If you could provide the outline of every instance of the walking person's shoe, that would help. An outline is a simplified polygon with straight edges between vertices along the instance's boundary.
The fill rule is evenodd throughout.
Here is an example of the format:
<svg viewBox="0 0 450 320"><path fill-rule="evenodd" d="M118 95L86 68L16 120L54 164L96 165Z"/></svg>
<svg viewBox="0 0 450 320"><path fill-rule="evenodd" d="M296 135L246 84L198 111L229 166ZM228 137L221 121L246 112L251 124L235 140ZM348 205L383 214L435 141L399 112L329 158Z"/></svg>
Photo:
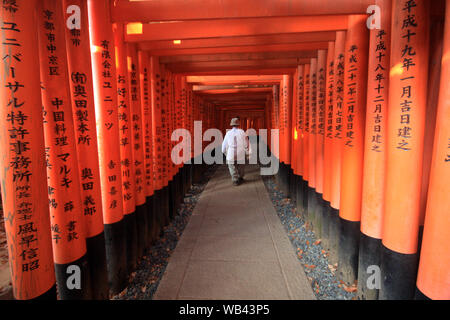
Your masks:
<svg viewBox="0 0 450 320"><path fill-rule="evenodd" d="M239 180L237 181L233 181L233 186L239 186L240 185L240 181Z"/></svg>
<svg viewBox="0 0 450 320"><path fill-rule="evenodd" d="M240 177L238 181L239 183L240 184L244 182L245 181L243 177Z"/></svg>

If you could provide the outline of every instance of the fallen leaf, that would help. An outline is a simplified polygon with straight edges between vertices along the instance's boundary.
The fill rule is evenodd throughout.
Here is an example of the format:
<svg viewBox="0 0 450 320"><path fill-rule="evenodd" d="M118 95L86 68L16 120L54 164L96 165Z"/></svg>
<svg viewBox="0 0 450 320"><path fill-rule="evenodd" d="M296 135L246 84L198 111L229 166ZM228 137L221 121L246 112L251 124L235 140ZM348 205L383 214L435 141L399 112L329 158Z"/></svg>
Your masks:
<svg viewBox="0 0 450 320"><path fill-rule="evenodd" d="M357 291L357 287L355 286L348 287L344 285L344 290L347 292L352 293L350 292L355 292Z"/></svg>
<svg viewBox="0 0 450 320"><path fill-rule="evenodd" d="M304 266L307 268L313 269L317 266L315 265L311 265L305 264Z"/></svg>
<svg viewBox="0 0 450 320"><path fill-rule="evenodd" d="M316 241L315 240L314 245L317 245L321 243L321 240L320 239Z"/></svg>

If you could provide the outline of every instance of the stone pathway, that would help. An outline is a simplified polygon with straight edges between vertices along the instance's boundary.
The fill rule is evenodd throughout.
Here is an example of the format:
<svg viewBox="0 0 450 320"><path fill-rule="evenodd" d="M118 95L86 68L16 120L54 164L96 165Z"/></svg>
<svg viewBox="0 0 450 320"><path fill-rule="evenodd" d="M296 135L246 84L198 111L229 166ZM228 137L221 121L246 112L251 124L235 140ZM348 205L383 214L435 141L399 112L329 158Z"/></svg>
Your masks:
<svg viewBox="0 0 450 320"><path fill-rule="evenodd" d="M227 167L222 165L217 170L200 197L192 216L179 241L170 259L162 279L153 299L279 299L316 299L301 264L277 215L259 173L258 166L247 166L244 184L236 187L232 186Z"/></svg>

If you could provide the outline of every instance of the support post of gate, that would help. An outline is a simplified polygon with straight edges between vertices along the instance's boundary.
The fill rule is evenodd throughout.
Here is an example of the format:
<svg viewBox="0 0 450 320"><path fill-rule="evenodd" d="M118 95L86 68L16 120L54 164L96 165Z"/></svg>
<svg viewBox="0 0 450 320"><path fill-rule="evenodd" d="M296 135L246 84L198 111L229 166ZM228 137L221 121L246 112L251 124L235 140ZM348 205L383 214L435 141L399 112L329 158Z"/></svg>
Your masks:
<svg viewBox="0 0 450 320"><path fill-rule="evenodd" d="M316 184L316 196L315 217L314 222L316 234L320 240L322 237L322 227L325 204L323 198L324 172L324 154L325 110L325 94L327 59L327 50L318 50L317 67L317 97L316 120L316 137L315 141L316 145L315 152L315 158L316 164L315 168Z"/></svg>
<svg viewBox="0 0 450 320"><path fill-rule="evenodd" d="M332 154L333 160L332 164L331 199L331 208L332 206L330 224L330 258L333 263L338 263L339 222L339 220L341 173L341 142L343 138L343 124L344 80L345 58L345 45L346 31L337 31L336 35L334 61L334 77L335 81L333 93L333 137Z"/></svg>
<svg viewBox="0 0 450 320"><path fill-rule="evenodd" d="M334 82L334 59L335 43L331 40L328 44L327 59L326 66L327 64L325 94L324 127L325 131L324 136L324 168L323 195L324 207L322 227L322 243L326 250L330 250L330 236L331 212L331 205L332 167L332 162L334 161L332 153L333 137L333 92L335 83Z"/></svg>
<svg viewBox="0 0 450 320"><path fill-rule="evenodd" d="M126 237L125 225L123 220L122 179L120 168L120 157L117 97L116 75L114 41L109 16L109 1L88 0L88 14L91 49L91 56L95 106L97 126L97 137L100 166L100 179L102 194L103 217L107 260L108 278L111 294L116 294L123 290L127 282Z"/></svg>
<svg viewBox="0 0 450 320"><path fill-rule="evenodd" d="M416 288L416 298L426 298L436 300L450 300L450 250L449 243L450 215L450 203L448 197L449 191L448 182L450 178L450 126L449 122L450 116L450 91L448 85L450 78L450 61L448 57L450 50L450 0L446 0L446 15L443 51L444 55L442 59L437 121L436 125L432 163L424 228Z"/></svg>
<svg viewBox="0 0 450 320"><path fill-rule="evenodd" d="M2 171L0 175L3 211L9 258L11 278L14 298L18 300L41 299L52 300L56 299L56 290L51 238L46 165L42 158L44 151L44 135L42 119L42 108L36 107L41 105L39 58L37 53L38 43L36 13L39 6L39 0L19 0L14 3L4 4L0 10L1 38L14 40L4 42L0 48L1 57L0 78L2 84L0 88L0 117L1 131L0 146L2 153L0 164Z"/></svg>
<svg viewBox="0 0 450 320"><path fill-rule="evenodd" d="M383 221L383 229L381 265L381 280L380 299L411 299L414 295L417 272L418 258L418 244L422 179L423 150L427 97L427 89L429 54L429 1L419 0L413 2L402 0L393 0L389 97L388 121L387 126L387 155L385 201L385 213Z"/></svg>
<svg viewBox="0 0 450 320"><path fill-rule="evenodd" d="M69 86L67 55L64 29L59 26L65 26L62 5L62 1L42 0L37 11L41 83L42 104L44 108L45 159L47 166L47 173L51 228L53 244L53 257L59 298L63 300L82 299L91 299L90 273L86 247L86 221L83 214L78 166L78 162L70 91Z"/></svg>
<svg viewBox="0 0 450 320"><path fill-rule="evenodd" d="M109 295L108 276L106 258L103 218L103 208L102 204L97 141L96 119L94 101L92 70L90 58L90 48L87 0L63 0L63 10L69 20L71 5L80 8L80 29L73 25L71 29L64 25L66 39L72 108L75 127L76 144L83 210L83 215L86 222L86 243L89 263L92 292L92 298L96 300L108 299Z"/></svg>
<svg viewBox="0 0 450 320"><path fill-rule="evenodd" d="M379 270L381 253L382 224L384 211L384 202L386 146L386 128L389 93L389 72L391 29L391 18L392 0L379 0L375 3L380 7L381 13L380 29L371 29L370 36L368 70L367 101L367 110L365 126L365 138L363 184L361 212L361 223L358 276L358 295L359 299L377 300L379 292L378 280L372 275Z"/></svg>
<svg viewBox="0 0 450 320"><path fill-rule="evenodd" d="M350 16L345 49L345 67L343 116L344 134L342 142L341 192L340 203L340 225L338 274L344 282L352 285L357 278L360 228L364 144L364 138L366 107L367 77L367 59L369 40L365 16Z"/></svg>

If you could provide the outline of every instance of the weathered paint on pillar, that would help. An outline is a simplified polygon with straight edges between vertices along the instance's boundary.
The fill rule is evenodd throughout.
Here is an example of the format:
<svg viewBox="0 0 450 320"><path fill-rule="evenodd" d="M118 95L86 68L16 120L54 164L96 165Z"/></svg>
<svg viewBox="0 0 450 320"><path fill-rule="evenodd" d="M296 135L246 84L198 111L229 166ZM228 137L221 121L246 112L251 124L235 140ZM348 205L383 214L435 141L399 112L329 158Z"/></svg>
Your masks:
<svg viewBox="0 0 450 320"><path fill-rule="evenodd" d="M417 282L417 287L423 295L434 300L450 300L450 241L449 237L450 223L450 203L448 197L450 191L448 184L450 180L450 91L448 85L450 78L450 0L446 0L446 16L444 36L444 42L439 95L438 110L433 153L426 213Z"/></svg>
<svg viewBox="0 0 450 320"><path fill-rule="evenodd" d="M65 25L61 1L43 0L40 4L38 11L38 28L42 102L44 109L45 158L47 166L48 192L53 249L53 257L58 288L59 299L87 299L91 298L88 263L86 252L86 224L83 213L78 166L76 143L69 85L67 55L64 29L59 27ZM79 287L69 287L67 279L73 273L71 265L77 266L81 282Z"/></svg>
<svg viewBox="0 0 450 320"><path fill-rule="evenodd" d="M36 49L38 45L36 13L38 6L38 0L19 0L15 2L4 3L0 10L0 33L2 40L0 50L2 58L0 72L0 121L1 125L0 138L0 147L2 151L0 158L0 165L3 169L1 177L2 203L9 258L10 269L14 298L18 300L25 300L37 298L46 299L56 299L55 277L52 251L47 187L46 164L43 157L44 151L44 135L42 119L42 108L36 107L41 105L39 59Z"/></svg>
<svg viewBox="0 0 450 320"><path fill-rule="evenodd" d="M414 1L393 0L393 9L390 72L389 102L387 132L387 169L385 199L385 213L383 222L382 281L380 299L409 299L413 297L417 268L417 253L420 213L420 202L423 155L423 146L427 92L429 45L429 1L418 0Z"/></svg>

